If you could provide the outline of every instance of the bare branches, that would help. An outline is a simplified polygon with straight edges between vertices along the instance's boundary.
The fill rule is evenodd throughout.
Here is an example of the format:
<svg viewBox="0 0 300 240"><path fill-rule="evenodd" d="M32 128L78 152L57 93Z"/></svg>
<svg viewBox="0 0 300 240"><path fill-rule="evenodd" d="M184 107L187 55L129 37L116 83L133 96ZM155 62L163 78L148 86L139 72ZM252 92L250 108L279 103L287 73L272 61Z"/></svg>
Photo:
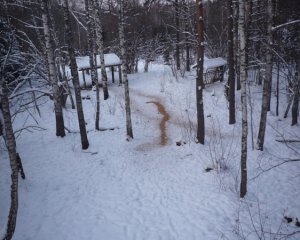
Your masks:
<svg viewBox="0 0 300 240"><path fill-rule="evenodd" d="M296 20L289 22L276 26L272 28L273 33L274 32L281 28L289 26L289 25L298 24L300 23L300 19L298 20Z"/></svg>

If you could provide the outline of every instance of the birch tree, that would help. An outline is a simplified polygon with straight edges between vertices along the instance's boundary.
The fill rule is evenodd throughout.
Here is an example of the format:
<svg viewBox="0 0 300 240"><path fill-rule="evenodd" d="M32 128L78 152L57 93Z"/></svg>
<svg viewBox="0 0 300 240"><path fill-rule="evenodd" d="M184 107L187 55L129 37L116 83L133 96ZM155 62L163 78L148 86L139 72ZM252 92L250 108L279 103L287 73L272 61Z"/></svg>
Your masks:
<svg viewBox="0 0 300 240"><path fill-rule="evenodd" d="M272 48L273 40L272 27L273 9L273 5L272 0L268 0L267 3L267 41L266 62L266 68L265 79L263 85L263 91L262 102L261 113L259 130L258 135L256 148L259 150L263 151L265 136L267 120L267 112L269 111L270 105L271 90L272 84L272 67L273 63L272 56Z"/></svg>
<svg viewBox="0 0 300 240"><path fill-rule="evenodd" d="M204 88L203 79L203 73L204 51L204 31L203 10L203 1L201 0L196 0L196 6L197 28L197 70L196 89L197 121L197 139L199 143L204 144L205 134L204 112L203 101L203 86Z"/></svg>
<svg viewBox="0 0 300 240"><path fill-rule="evenodd" d="M233 33L234 29L233 28L233 4L232 0L227 0L228 21L228 38L227 40L228 56L227 60L228 64L228 78L229 92L228 96L229 102L229 124L235 124L236 121L235 116L235 80L234 59L234 44Z"/></svg>
<svg viewBox="0 0 300 240"><path fill-rule="evenodd" d="M18 207L18 171L19 171L16 146L16 142L13 129L11 117L9 104L7 84L8 80L6 76L8 75L7 71L6 66L10 61L15 61L10 57L14 47L15 41L14 37L12 33L8 33L8 42L3 50L5 51L5 55L1 50L0 61L0 109L2 114L3 120L2 124L4 128L3 134L4 134L6 146L8 151L11 169L11 198L10 207L7 226L5 235L3 240L8 240L12 239L15 230L17 217ZM5 31L4 27L1 26L0 30L3 38L4 37ZM0 43L1 48L4 46ZM2 20L0 17L0 24ZM6 2L3 4L6 5ZM18 56L14 57L17 58Z"/></svg>
<svg viewBox="0 0 300 240"><path fill-rule="evenodd" d="M49 79L51 83L53 92L54 108L56 119L56 136L64 137L65 135L64 123L62 107L60 101L60 96L58 83L57 79L57 75L55 62L54 57L54 51L53 42L51 38L50 30L49 15L48 7L49 1L47 0L43 0L41 1L42 13L42 18L43 24L46 49L46 53L48 66L48 71Z"/></svg>
<svg viewBox="0 0 300 240"><path fill-rule="evenodd" d="M101 72L103 87L104 100L108 99L109 97L107 79L107 75L105 66L104 53L104 48L102 30L102 23L100 17L101 17L100 14L99 10L100 6L99 5L98 0L92 0L93 6L93 11L95 24L96 36L96 43L98 47L98 51L100 56Z"/></svg>
<svg viewBox="0 0 300 240"><path fill-rule="evenodd" d="M82 102L81 97L81 93L79 81L78 70L76 61L75 52L73 45L73 38L71 29L70 24L69 8L68 4L68 0L64 0L63 2L64 14L65 30L66 36L66 40L68 47L68 51L70 59L70 66L72 78L73 85L74 87L78 118L80 133L81 139L82 149L86 149L89 147L84 116Z"/></svg>
<svg viewBox="0 0 300 240"><path fill-rule="evenodd" d="M236 81L236 90L240 90L241 88L240 73L239 50L239 35L238 31L239 7L239 1L237 0L235 1L233 1L233 13L235 21L234 22L234 28L233 26L234 32L234 42L235 50L236 48L234 59L235 59L235 63Z"/></svg>
<svg viewBox="0 0 300 240"><path fill-rule="evenodd" d="M4 121L4 125L5 133L6 144L8 151L11 169L11 202L8 219L6 234L3 240L8 240L12 239L15 230L18 208L18 174L19 170L17 156L16 147L16 143L13 130L10 111L8 98L7 94L7 90L2 81L0 92L1 97L2 113Z"/></svg>
<svg viewBox="0 0 300 240"><path fill-rule="evenodd" d="M86 0L84 1L85 5L85 16L86 20L87 34L89 59L91 71L91 75L92 83L96 85L96 81L98 81L96 74L96 69L94 57L95 57L95 38L94 33L95 31L93 26L94 26L90 12L92 12L93 6L90 5L90 0Z"/></svg>
<svg viewBox="0 0 300 240"><path fill-rule="evenodd" d="M247 101L246 86L247 88L246 79L247 76L246 71L246 45L245 22L245 0L239 0L239 17L238 22L239 44L239 48L240 60L239 58L240 65L240 69L241 93L242 115L242 128L241 151L241 173L240 194L241 199L246 195L247 189L247 137L248 133L247 110Z"/></svg>
<svg viewBox="0 0 300 240"><path fill-rule="evenodd" d="M95 64L95 38L94 34L95 32L93 20L90 14L93 12L93 5L89 3L92 0L85 0L85 10L87 26L88 47L89 49L89 59L91 71L91 75L92 83L96 88L96 111L95 116L96 114L95 125L95 129L98 130L100 129L99 123L100 119L100 96L98 78L97 80L96 71L97 67Z"/></svg>
<svg viewBox="0 0 300 240"><path fill-rule="evenodd" d="M120 44L121 56L122 64L121 68L122 74L122 78L124 82L125 98L126 121L126 126L127 134L128 138L133 138L132 124L131 120L130 99L129 91L129 87L127 75L126 53L125 44L124 23L124 11L123 0L118 0L119 6L119 36Z"/></svg>

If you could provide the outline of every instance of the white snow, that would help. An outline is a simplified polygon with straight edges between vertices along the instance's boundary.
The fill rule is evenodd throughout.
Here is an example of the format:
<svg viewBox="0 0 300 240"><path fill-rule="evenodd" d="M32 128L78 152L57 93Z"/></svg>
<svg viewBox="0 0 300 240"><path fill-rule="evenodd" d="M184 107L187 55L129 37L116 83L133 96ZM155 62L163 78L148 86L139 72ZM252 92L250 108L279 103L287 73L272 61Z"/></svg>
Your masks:
<svg viewBox="0 0 300 240"><path fill-rule="evenodd" d="M65 126L73 131L62 138L55 137L55 120L52 101L45 97L41 106L41 118L30 108L31 114L35 116L34 121L27 112L19 113L14 121L14 129L38 123L45 131L23 131L17 139L18 150L22 159L26 177L25 181L20 178L19 189L19 210L14 240L80 240L84 239L125 240L198 240L239 239L237 232L251 240L257 238L253 225L259 230L261 226L267 231L276 231L281 224L282 232L291 231L294 225L283 222L283 215L300 218L299 193L299 162L285 164L257 176L261 171L279 162L283 158L300 157L284 144L274 141L284 134L284 138L293 138L300 135L300 126L290 127L290 116L285 119L281 117L286 106L285 99L281 98L280 117L276 117L273 112L275 102L272 98L272 110L268 117L268 122L264 152L251 150L251 133L249 128L248 167L248 192L245 200L241 201L238 194L240 168L241 111L239 91L236 93L237 109L237 124L228 126L228 110L222 83L216 83L203 89L204 98L206 134L205 145L195 144L196 121L195 72L187 73L185 78L174 79L170 67L157 63L152 63L149 67L149 73L128 74L129 80L134 140L126 141L125 107L123 86L109 82L110 98L105 101L101 98L101 107L100 124L101 128L114 128L114 130L94 131L95 111L95 91L82 91L83 98L88 95L92 98L83 100L84 111L90 147L84 152L81 148L76 111L70 108L70 102L64 113ZM5 229L9 207L10 189L10 167L3 140L1 140L0 156L0 228ZM254 140L258 131L261 99L261 86L251 85L253 112ZM151 101L158 101L164 105L171 118L167 123L167 146L161 146L159 126L162 116ZM289 146L299 151L299 142ZM206 167L215 167L215 171L205 172ZM181 140L182 146L175 146ZM299 239L297 235L289 239ZM226 164L226 170L220 170Z"/></svg>
<svg viewBox="0 0 300 240"><path fill-rule="evenodd" d="M111 66L121 64L121 60L120 59L116 54L112 53L107 53L109 54L104 54L104 59L106 67L107 66ZM90 67L89 60L89 56L79 56L81 57L76 57L76 61L77 63L78 69L83 68L88 68ZM100 55L96 55L97 65L97 67L100 67L101 65L100 59Z"/></svg>
<svg viewBox="0 0 300 240"><path fill-rule="evenodd" d="M208 71L206 70L211 69L222 66L227 65L227 61L224 59L220 57L216 58L212 58L210 59L208 58L204 58L204 62L203 65L204 71Z"/></svg>

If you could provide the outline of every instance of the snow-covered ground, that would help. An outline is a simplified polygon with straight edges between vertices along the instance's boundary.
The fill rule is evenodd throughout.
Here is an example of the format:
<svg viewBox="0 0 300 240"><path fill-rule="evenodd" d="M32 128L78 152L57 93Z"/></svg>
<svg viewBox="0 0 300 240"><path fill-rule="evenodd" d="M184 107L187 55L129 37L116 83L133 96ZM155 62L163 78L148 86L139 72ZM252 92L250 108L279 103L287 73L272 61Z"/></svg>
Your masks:
<svg viewBox="0 0 300 240"><path fill-rule="evenodd" d="M228 126L228 107L224 95L222 82L207 86L204 93L206 141L204 146L195 143L196 120L195 89L195 72L189 73L183 78L174 79L170 67L157 63L152 63L148 73L138 73L129 75L130 92L134 140L126 141L125 107L123 86L109 82L110 98L104 102L101 98L101 128L114 130L94 131L95 92L91 90L82 91L82 97L91 96L83 101L90 146L88 150L81 150L76 111L68 106L64 113L65 126L72 131L63 138L55 137L53 104L49 99L41 107L41 118L32 110L35 120L27 113L19 114L14 122L15 130L38 123L46 131L23 131L17 139L18 150L22 158L26 177L25 181L20 179L19 190L19 210L14 240L77 240L81 239L130 240L176 240L259 239L260 232L292 232L300 230L295 225L295 217L300 218L299 196L300 168L299 162L288 163L263 173L261 172L283 160L279 158L300 158L299 153L300 143L287 146L274 140L285 138L299 138L300 126L290 126L290 116L286 119L281 117L287 102L282 98L280 117L276 117L273 111L268 115L268 122L264 152L251 150L251 132L249 127L248 177L249 181L247 197L242 202L239 198L239 171L241 131L240 92L236 92L237 108L237 124ZM7 219L10 193L10 168L7 154L1 139L0 160L0 228L5 229ZM254 141L258 131L261 99L261 86L251 86L251 98L253 110ZM171 117L166 123L167 143L161 146L160 123L163 117L156 105L151 102L160 102ZM293 217L293 222L287 224L283 216ZM204 170L209 167L215 167L210 173ZM289 239L300 239L298 234Z"/></svg>

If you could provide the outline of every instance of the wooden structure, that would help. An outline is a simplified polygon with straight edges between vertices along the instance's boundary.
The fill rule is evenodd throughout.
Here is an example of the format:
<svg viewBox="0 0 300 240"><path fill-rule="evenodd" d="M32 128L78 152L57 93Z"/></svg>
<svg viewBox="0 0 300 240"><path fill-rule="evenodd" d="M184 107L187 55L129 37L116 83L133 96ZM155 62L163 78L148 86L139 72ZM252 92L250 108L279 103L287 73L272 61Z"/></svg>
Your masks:
<svg viewBox="0 0 300 240"><path fill-rule="evenodd" d="M113 84L115 81L115 77L114 72L115 74L115 68L118 68L119 76L119 81L120 85L122 83L122 79L121 68L122 63L120 59L117 55L113 53L108 53L110 54L104 54L105 67L111 69L112 79ZM83 56L81 57L77 57L76 60L78 67L78 71L80 71L82 75L83 85L84 88L88 87L87 86L85 73L89 73L92 69L90 66L89 61L89 56ZM95 55L95 63L96 69L101 69L100 56L101 55ZM96 71L97 80L98 78L98 71Z"/></svg>
<svg viewBox="0 0 300 240"><path fill-rule="evenodd" d="M226 69L227 63L227 61L220 57L216 58L212 58L212 59L205 58L204 61L203 68L204 80L204 84L209 84L213 83L217 81L221 81L221 83L224 79L224 74Z"/></svg>

